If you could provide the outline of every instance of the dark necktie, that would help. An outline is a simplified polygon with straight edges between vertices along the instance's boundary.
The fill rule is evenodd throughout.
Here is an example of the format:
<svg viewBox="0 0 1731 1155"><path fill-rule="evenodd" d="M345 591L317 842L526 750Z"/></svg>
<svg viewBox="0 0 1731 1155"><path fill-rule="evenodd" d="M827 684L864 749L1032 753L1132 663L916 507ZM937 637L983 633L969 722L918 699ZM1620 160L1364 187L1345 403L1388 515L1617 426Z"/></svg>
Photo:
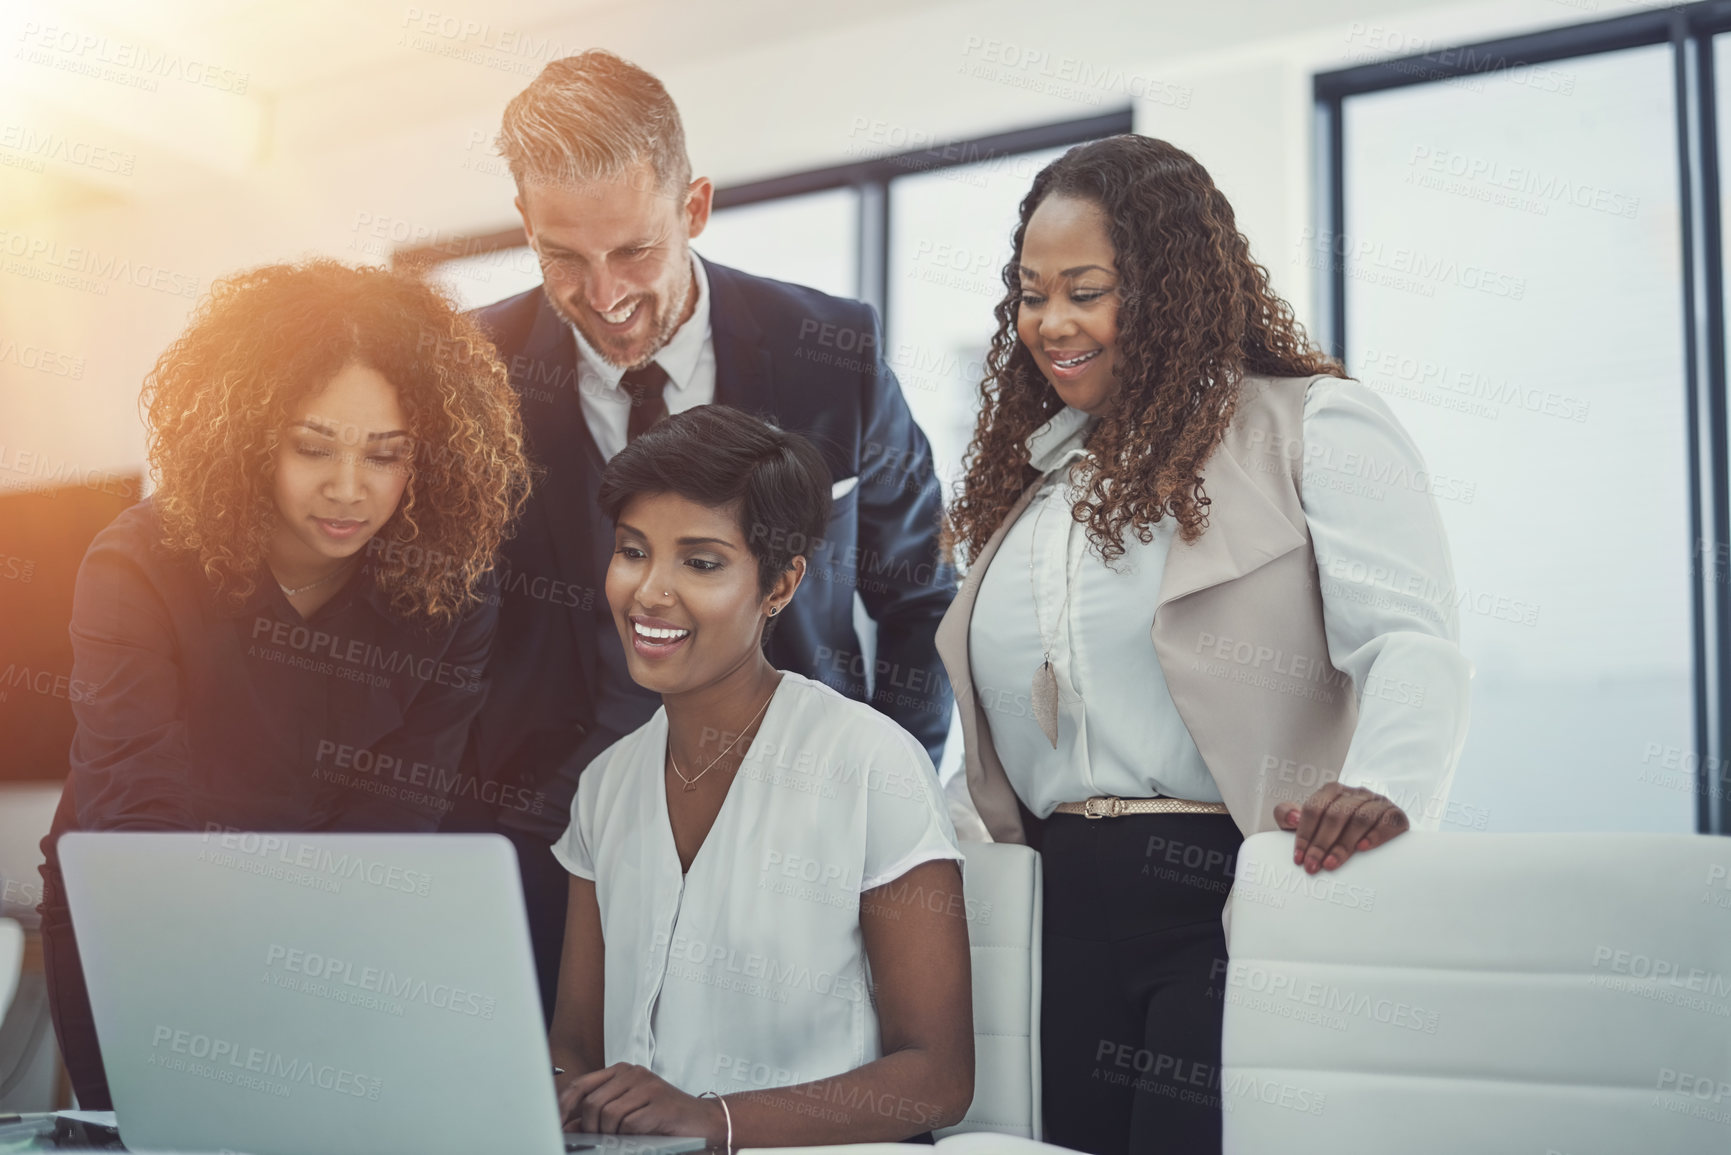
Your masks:
<svg viewBox="0 0 1731 1155"><path fill-rule="evenodd" d="M631 409L628 421L627 437L628 443L669 414L663 391L670 378L657 362L652 361L645 366L626 372L621 380L621 386L630 397Z"/></svg>

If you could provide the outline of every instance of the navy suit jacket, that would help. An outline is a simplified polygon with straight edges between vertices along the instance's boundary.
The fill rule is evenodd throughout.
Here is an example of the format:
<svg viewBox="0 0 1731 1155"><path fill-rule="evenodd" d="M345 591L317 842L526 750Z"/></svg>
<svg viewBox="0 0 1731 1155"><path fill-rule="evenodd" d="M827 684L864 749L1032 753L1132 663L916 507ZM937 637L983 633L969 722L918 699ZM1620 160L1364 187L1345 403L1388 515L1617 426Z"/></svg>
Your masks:
<svg viewBox="0 0 1731 1155"><path fill-rule="evenodd" d="M913 734L937 762L949 727L953 697L935 646L935 630L956 590L954 570L942 560L938 542L942 503L926 438L914 421L883 354L878 316L870 306L707 262L717 401L753 413L812 439L837 483L858 479L835 503L825 539L810 554L806 578L769 638L772 664L818 679L852 698L870 702ZM541 471L495 577L501 617L489 667L489 697L472 730L471 764L485 780L545 794L545 806L561 830L577 778L590 758L642 721L593 717L598 645L621 645L610 627L602 637L594 607L606 600L593 577L605 567L592 556L596 519L602 518L583 485L586 446L561 443L555 431L570 428L571 397L563 400L563 418L555 415L560 392L578 388L578 355L573 334L537 288L477 311L519 395L529 455ZM878 629L871 693L852 614L856 590Z"/></svg>

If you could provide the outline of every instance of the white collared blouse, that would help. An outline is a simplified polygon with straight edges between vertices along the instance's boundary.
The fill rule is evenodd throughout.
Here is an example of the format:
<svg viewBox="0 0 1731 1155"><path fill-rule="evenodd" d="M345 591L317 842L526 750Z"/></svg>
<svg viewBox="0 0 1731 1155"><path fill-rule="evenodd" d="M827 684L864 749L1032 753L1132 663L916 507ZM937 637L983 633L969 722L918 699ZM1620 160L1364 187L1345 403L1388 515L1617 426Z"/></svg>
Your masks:
<svg viewBox="0 0 1731 1155"><path fill-rule="evenodd" d="M1153 524L1149 543L1126 534L1124 554L1109 566L1088 543L1086 527L1072 519L1071 467L1083 459L1093 418L1067 407L1028 437L1032 465L1048 476L1011 528L981 581L969 632L969 660L994 746L1015 792L1034 815L1046 818L1057 804L1102 795L1221 801L1221 793L1176 709L1151 640L1154 612L1175 527L1170 517ZM1439 826L1448 782L1464 738L1472 666L1458 648L1458 596L1431 475L1416 446L1380 396L1354 380L1323 377L1309 385L1304 406L1300 498L1314 548L1330 662L1348 678L1358 697L1358 721L1339 781L1379 790L1406 807L1414 829ZM1031 709L1033 675L1048 653L1058 685L1058 744L1054 750ZM1440 790L1400 791L1388 783L1442 783Z"/></svg>
<svg viewBox="0 0 1731 1155"><path fill-rule="evenodd" d="M882 1056L859 917L860 896L931 860L962 858L932 765L920 744L886 716L811 679L785 670L755 738L689 871L682 875L667 810L664 764L667 736L666 708L597 757L581 776L568 829L552 851L569 872L595 882L604 939L604 1062L644 1065L691 1095L794 1084L847 1072Z"/></svg>

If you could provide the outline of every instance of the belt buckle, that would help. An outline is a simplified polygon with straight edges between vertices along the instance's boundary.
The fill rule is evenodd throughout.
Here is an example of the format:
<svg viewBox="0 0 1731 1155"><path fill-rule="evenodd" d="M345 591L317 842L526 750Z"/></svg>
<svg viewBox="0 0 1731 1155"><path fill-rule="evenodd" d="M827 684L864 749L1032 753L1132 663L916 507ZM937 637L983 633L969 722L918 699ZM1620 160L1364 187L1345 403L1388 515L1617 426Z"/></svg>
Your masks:
<svg viewBox="0 0 1731 1155"><path fill-rule="evenodd" d="M1085 818L1092 820L1119 816L1123 813L1124 799L1107 795L1106 797L1092 797L1085 800L1083 806Z"/></svg>

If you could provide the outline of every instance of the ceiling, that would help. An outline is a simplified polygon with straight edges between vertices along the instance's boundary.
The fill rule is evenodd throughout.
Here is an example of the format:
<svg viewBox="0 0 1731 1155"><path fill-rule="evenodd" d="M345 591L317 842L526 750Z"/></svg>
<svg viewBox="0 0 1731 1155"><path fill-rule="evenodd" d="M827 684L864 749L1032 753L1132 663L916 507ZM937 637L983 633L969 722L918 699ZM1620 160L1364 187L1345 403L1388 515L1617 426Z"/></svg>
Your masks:
<svg viewBox="0 0 1731 1155"><path fill-rule="evenodd" d="M0 5L0 220L16 220L169 191L189 180L239 174L260 163L397 132L479 107L498 108L549 60L601 44L660 69L697 56L752 50L810 33L947 5L956 0L873 0L868 4L810 0L460 0L414 4L368 0L28 0Z"/></svg>

